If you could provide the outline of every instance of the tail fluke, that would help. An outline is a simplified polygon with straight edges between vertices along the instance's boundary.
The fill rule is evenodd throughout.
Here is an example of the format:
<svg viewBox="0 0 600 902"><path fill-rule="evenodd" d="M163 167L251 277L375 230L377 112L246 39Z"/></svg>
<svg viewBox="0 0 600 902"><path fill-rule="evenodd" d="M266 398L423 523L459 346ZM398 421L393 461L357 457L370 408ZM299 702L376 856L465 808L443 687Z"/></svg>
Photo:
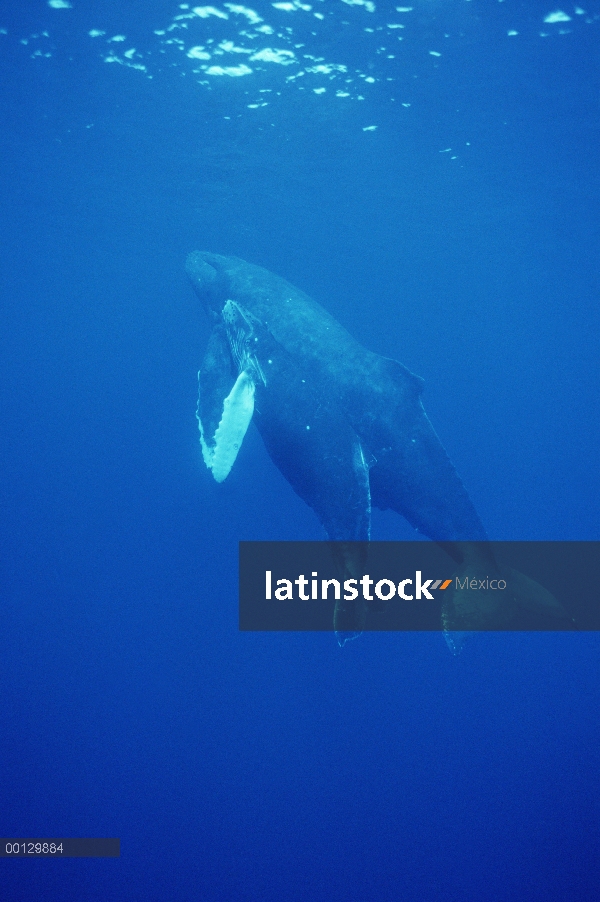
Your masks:
<svg viewBox="0 0 600 902"><path fill-rule="evenodd" d="M538 630L575 629L575 622L555 596L532 578L508 566L502 568L491 578L487 575L483 576L479 567L471 562L454 575L452 587L445 594L442 610L442 624L447 644L454 655L459 654L465 642L473 633L481 631Z"/></svg>
<svg viewBox="0 0 600 902"><path fill-rule="evenodd" d="M537 582L521 572L506 566L503 571L513 592L520 611L544 619L547 623L555 626L562 624L564 628L570 629L576 628L574 619L570 616L558 599Z"/></svg>

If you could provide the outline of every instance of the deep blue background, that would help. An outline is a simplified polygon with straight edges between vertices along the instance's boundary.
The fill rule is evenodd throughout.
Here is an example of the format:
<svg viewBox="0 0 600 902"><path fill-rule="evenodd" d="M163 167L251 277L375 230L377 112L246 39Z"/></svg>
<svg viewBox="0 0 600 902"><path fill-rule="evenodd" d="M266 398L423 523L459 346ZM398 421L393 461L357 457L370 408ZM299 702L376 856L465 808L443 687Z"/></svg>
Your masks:
<svg viewBox="0 0 600 902"><path fill-rule="evenodd" d="M195 248L235 254L280 273L318 299L371 349L400 360L426 380L425 406L494 539L598 539L599 27L577 21L572 33L540 39L537 24L550 9L541 3L417 3L405 53L394 64L410 108L402 108L383 84L364 101L345 104L291 90L266 110L248 111L237 81L208 93L174 67L151 79L100 60L84 29L102 22L143 34L177 10L165 2L117 4L103 0L88 23L83 10L51 11L41 2L2 12L1 146L2 442L0 833L11 836L120 836L120 861L0 861L1 900L207 900L457 900L590 900L598 898L599 665L596 634L482 636L453 659L440 635L368 635L340 651L331 635L244 635L237 633L237 540L321 538L319 524L275 469L252 431L226 484L213 484L200 459L195 416L196 374L209 330L183 274L185 254ZM52 59L32 59L18 39L48 25L56 37ZM411 530L396 515L375 513L373 538L411 537ZM439 63L427 54L429 37L458 24ZM359 31L352 52L365 63Z"/></svg>

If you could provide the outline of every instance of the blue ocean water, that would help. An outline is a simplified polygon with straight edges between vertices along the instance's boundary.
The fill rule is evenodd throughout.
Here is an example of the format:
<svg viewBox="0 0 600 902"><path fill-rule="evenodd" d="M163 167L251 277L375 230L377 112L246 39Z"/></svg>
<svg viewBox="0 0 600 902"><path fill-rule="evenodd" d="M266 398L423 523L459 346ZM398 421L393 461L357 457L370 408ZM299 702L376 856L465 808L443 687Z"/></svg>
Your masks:
<svg viewBox="0 0 600 902"><path fill-rule="evenodd" d="M237 542L242 539L320 539L322 528L269 460L256 431L249 432L228 481L217 487L202 464L195 415L197 375L210 327L183 273L185 255L196 248L238 256L274 271L315 297L370 349L401 361L426 381L424 404L493 539L598 540L598 329L600 2L560 6L538 0L409 0L411 6L351 0L197 7L158 0L42 2L0 5L2 192L2 448L0 832L4 836L119 836L120 860L0 861L0 899L7 902L326 900L330 902L593 900L598 898L599 639L594 633L482 635L454 659L439 634L368 634L340 650L330 634L242 634L237 631ZM410 538L414 533L398 516L374 512L374 539Z"/></svg>

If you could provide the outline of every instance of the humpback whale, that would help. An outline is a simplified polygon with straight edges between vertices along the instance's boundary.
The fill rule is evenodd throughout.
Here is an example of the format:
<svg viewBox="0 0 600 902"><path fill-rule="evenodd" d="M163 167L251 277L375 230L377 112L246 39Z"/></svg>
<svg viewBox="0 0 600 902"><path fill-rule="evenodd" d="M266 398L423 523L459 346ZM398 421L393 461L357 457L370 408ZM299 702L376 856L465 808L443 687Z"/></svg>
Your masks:
<svg viewBox="0 0 600 902"><path fill-rule="evenodd" d="M423 535L443 545L465 576L498 573L485 530L462 482L427 417L421 399L423 381L398 362L367 350L317 302L275 274L237 258L196 251L188 256L185 270L211 321L212 331L199 375L198 419L203 460L217 482L223 481L231 470L250 422L254 420L270 456L297 494L315 511L329 539L344 543L369 541L372 506L396 511ZM500 607L495 593L481 593L475 609L468 595L457 590L446 593L442 618L447 640L453 652L460 649L459 633L480 627L501 628L511 621L513 596ZM337 604L333 622L341 644L359 633L365 621L366 610ZM342 545L340 566L351 574L359 568L360 561ZM538 605L553 608L554 599L536 584Z"/></svg>

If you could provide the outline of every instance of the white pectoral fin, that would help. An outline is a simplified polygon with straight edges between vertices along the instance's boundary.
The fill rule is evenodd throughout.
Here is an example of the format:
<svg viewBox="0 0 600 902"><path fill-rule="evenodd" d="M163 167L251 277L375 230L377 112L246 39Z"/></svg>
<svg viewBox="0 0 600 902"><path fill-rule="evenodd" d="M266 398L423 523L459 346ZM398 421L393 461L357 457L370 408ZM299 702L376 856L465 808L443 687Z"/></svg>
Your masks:
<svg viewBox="0 0 600 902"><path fill-rule="evenodd" d="M231 391L224 401L221 419L213 437L206 437L204 431L201 419L199 419L200 439L204 462L218 483L223 482L232 468L253 415L254 407L255 384L251 375L245 369L239 375Z"/></svg>

